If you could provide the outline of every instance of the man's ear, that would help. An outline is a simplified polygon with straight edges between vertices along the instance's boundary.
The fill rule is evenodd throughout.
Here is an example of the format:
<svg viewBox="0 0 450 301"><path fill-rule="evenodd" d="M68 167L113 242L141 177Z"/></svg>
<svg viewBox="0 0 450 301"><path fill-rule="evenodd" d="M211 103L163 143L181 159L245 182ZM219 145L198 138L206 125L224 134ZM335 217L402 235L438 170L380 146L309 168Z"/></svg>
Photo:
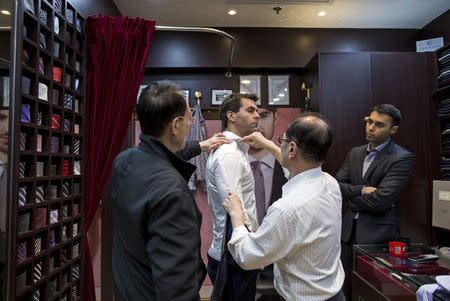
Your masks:
<svg viewBox="0 0 450 301"><path fill-rule="evenodd" d="M292 142L290 142L289 145L289 154L288 152L289 158L294 158L297 154L299 151L299 149L296 143Z"/></svg>
<svg viewBox="0 0 450 301"><path fill-rule="evenodd" d="M180 118L177 117L173 119L170 125L171 133L172 135L176 135L178 132L180 128L180 126L181 118Z"/></svg>
<svg viewBox="0 0 450 301"><path fill-rule="evenodd" d="M398 131L399 127L400 126L393 126L390 130L390 134L392 135L396 133Z"/></svg>
<svg viewBox="0 0 450 301"><path fill-rule="evenodd" d="M229 110L230 111L227 111L226 115L229 121L235 122L236 118L235 117L235 113L233 111Z"/></svg>

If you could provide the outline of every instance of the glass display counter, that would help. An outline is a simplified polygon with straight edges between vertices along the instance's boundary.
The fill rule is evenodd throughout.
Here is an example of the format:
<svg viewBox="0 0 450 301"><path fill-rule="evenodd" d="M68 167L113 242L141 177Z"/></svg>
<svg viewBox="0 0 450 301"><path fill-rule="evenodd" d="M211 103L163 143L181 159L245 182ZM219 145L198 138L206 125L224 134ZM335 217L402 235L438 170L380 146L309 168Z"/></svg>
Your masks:
<svg viewBox="0 0 450 301"><path fill-rule="evenodd" d="M450 264L444 260L416 262L409 258L424 254L434 254L435 250L422 244L412 244L408 246L403 256L396 256L390 255L387 244L380 245L354 245L353 249L354 257L354 268L352 278L352 294L353 300L364 301L392 300L393 301L412 301L416 300L416 291L421 285L436 283L435 276L442 275L450 275ZM442 297L436 296L434 300L449 300L447 296Z"/></svg>

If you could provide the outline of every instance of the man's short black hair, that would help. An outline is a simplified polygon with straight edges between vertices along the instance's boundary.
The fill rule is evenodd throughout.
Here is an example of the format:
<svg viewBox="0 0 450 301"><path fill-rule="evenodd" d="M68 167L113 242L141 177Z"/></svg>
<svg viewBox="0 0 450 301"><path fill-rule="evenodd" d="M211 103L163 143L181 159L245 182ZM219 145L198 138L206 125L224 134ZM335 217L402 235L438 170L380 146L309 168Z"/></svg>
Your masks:
<svg viewBox="0 0 450 301"><path fill-rule="evenodd" d="M140 96L136 109L142 132L142 133L157 137L161 136L169 123L176 117L180 116L184 116L187 108L187 104L185 99L179 92L179 86L173 82L167 81L159 81L152 83L145 88Z"/></svg>
<svg viewBox="0 0 450 301"><path fill-rule="evenodd" d="M373 107L372 112L376 111L376 112L380 114L384 114L389 115L392 119L393 126L399 126L401 119L401 114L399 110L394 106L390 104L382 104Z"/></svg>
<svg viewBox="0 0 450 301"><path fill-rule="evenodd" d="M286 131L286 138L291 140L296 143L301 151L302 156L305 160L319 163L325 160L328 150L332 143L332 130L328 123L320 114L314 113L303 113L302 115L291 123Z"/></svg>
<svg viewBox="0 0 450 301"><path fill-rule="evenodd" d="M232 93L226 97L225 98L221 104L220 109L220 116L222 123L224 129L226 129L228 124L228 121L227 112L230 111L237 113L241 107L242 104L241 101L242 98L246 98L250 99L254 101L258 101L258 96L255 94L236 93Z"/></svg>

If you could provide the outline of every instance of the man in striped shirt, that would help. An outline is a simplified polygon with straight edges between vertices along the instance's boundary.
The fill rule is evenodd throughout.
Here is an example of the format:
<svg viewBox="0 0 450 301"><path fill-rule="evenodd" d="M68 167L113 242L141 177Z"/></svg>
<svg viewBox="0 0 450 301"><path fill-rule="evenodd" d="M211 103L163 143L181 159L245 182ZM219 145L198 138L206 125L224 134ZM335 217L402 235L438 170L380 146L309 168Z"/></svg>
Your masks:
<svg viewBox="0 0 450 301"><path fill-rule="evenodd" d="M332 135L328 124L318 115L304 114L289 125L284 135L278 139L280 148L257 132L241 139L252 146L263 147L271 151L289 173L289 180L283 187L282 197L269 208L258 230L252 234L244 227L241 203L238 197L232 192L225 201L224 206L231 218L233 233L228 247L236 262L244 269L256 269L274 263L274 287L285 300L295 300L320 301L327 300L340 301L346 299L341 290L345 275L340 259L341 213L342 199L338 183L333 177L321 170L321 165L332 142Z"/></svg>

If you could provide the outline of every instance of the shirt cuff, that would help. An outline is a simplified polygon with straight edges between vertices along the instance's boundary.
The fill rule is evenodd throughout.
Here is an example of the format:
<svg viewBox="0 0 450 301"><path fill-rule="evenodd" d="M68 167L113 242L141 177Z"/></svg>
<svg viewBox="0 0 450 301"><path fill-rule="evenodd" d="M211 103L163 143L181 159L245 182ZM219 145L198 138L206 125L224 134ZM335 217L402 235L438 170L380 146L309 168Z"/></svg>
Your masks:
<svg viewBox="0 0 450 301"><path fill-rule="evenodd" d="M228 244L234 244L243 237L244 237L250 233L244 225L240 225L233 230L231 239L230 240Z"/></svg>

